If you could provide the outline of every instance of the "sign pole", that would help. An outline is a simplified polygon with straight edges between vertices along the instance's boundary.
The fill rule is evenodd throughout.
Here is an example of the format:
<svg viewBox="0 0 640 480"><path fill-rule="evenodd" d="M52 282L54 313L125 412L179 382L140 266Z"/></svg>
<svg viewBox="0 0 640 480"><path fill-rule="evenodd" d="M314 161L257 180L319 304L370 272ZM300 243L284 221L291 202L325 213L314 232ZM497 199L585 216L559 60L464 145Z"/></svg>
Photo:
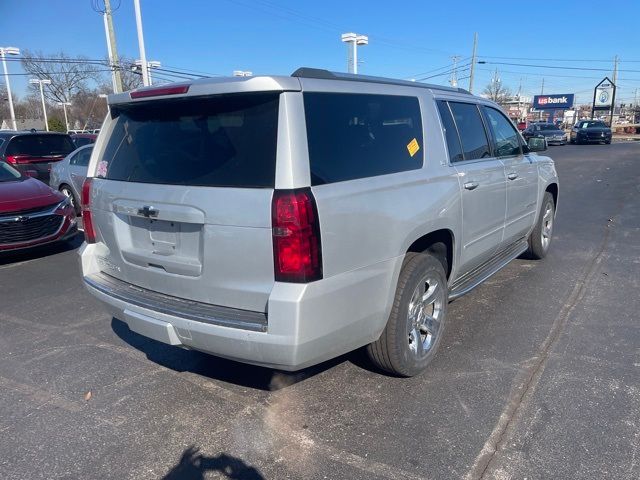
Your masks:
<svg viewBox="0 0 640 480"><path fill-rule="evenodd" d="M613 125L613 118L615 106L616 89L616 85L612 82L611 83L613 87L612 100L610 112L610 127L614 126Z"/></svg>

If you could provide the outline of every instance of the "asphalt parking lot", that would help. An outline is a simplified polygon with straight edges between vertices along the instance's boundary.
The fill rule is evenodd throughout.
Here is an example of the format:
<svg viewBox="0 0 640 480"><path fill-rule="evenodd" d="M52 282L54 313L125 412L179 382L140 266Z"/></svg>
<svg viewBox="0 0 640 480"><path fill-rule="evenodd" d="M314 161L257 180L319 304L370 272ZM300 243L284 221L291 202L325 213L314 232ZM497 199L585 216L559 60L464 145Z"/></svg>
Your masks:
<svg viewBox="0 0 640 480"><path fill-rule="evenodd" d="M391 378L372 371L359 351L299 373L286 373L240 364L160 344L131 332L124 323L107 315L82 286L74 245L43 249L0 259L0 479L79 478L383 479L477 478L508 479L579 478L640 479L640 153L640 143L551 147L560 177L560 203L550 255L542 261L517 260L477 289L450 305L448 325L440 353L427 373L412 379Z"/></svg>

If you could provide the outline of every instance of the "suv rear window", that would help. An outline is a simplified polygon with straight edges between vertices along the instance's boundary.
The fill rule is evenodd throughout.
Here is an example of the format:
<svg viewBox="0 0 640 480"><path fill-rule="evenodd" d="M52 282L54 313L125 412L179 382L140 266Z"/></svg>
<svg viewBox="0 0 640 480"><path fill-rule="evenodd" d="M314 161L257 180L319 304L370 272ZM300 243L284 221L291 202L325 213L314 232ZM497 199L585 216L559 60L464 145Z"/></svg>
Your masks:
<svg viewBox="0 0 640 480"><path fill-rule="evenodd" d="M112 107L112 116L116 122L111 133L98 169L99 176L108 179L144 183L221 187L274 187L275 171L279 94L275 93L227 95L135 103Z"/></svg>
<svg viewBox="0 0 640 480"><path fill-rule="evenodd" d="M414 97L379 95L326 93L304 93L304 101L312 186L418 169L423 165L423 141L421 115L418 99Z"/></svg>
<svg viewBox="0 0 640 480"><path fill-rule="evenodd" d="M19 135L12 138L7 146L6 155L27 155L37 157L52 155L66 155L72 152L76 148L68 135L36 134Z"/></svg>

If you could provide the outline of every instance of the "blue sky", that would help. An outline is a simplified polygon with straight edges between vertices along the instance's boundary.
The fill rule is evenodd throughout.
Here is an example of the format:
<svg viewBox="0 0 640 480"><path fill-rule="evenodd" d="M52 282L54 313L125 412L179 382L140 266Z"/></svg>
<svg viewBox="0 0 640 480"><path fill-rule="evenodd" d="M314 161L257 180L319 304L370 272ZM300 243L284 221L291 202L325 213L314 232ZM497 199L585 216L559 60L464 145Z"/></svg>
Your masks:
<svg viewBox="0 0 640 480"><path fill-rule="evenodd" d="M497 67L502 82L516 92L521 84L524 94L538 94L544 77L546 93L576 93L580 102L589 102L596 83L613 69L613 56L620 57L619 97L632 102L636 88L640 88L640 55L637 20L640 16L640 2L632 0L605 3L596 0L542 2L482 1L433 2L429 1L386 1L350 2L327 0L319 2L278 0L141 0L147 59L161 61L164 67L194 70L214 74L230 75L236 69L249 70L257 74L289 74L302 65L346 71L346 46L340 42L340 33L351 31L369 35L370 44L359 49L360 73L405 78L420 78L448 70L431 71L451 64L451 56L470 57L474 31L479 35L478 53L481 60L493 62L478 66L474 90L477 94L488 83ZM48 53L63 51L68 54L99 58L106 57L106 44L102 17L91 8L92 0L0 0L0 46L11 46ZM133 0L111 0L114 6L120 5L114 16L119 53L132 58L138 57ZM25 94L26 77L12 75L11 82L18 95ZM432 83L446 83L450 76L444 75L425 80ZM10 62L11 73L22 73L18 62ZM537 66L503 65L495 62L524 64ZM468 87L468 79L463 79L459 86ZM460 72L459 77L467 77L469 72ZM551 69L539 66L564 67Z"/></svg>

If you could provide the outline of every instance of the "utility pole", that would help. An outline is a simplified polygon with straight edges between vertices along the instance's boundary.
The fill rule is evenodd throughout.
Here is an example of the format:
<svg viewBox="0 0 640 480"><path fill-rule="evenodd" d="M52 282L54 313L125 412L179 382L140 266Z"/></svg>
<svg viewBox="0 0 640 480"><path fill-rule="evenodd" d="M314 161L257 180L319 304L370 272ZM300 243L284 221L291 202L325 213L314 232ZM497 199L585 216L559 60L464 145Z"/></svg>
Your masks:
<svg viewBox="0 0 640 480"><path fill-rule="evenodd" d="M543 76L541 86L541 95L545 94L544 93L544 86L545 80ZM542 120L542 108L539 113L539 120Z"/></svg>
<svg viewBox="0 0 640 480"><path fill-rule="evenodd" d="M20 50L15 47L0 47L0 56L2 60L6 87L7 91L8 99L13 130L17 130L17 126L12 96L10 83L7 68L5 56L8 55L20 55Z"/></svg>
<svg viewBox="0 0 640 480"><path fill-rule="evenodd" d="M476 60L477 44L478 35L476 31L476 33L474 33L474 39L472 55L470 72L469 83L469 92L473 94L473 84L474 78L475 66L477 59Z"/></svg>
<svg viewBox="0 0 640 480"><path fill-rule="evenodd" d="M43 112L45 127L46 131L49 131L47 114L46 111L46 105L44 96L43 85L46 84L50 84L53 82L49 79L30 79L29 82L31 84L39 84L39 88L41 97Z"/></svg>
<svg viewBox="0 0 640 480"><path fill-rule="evenodd" d="M112 72L112 81L114 94L123 92L121 75L119 65L119 61L116 44L114 27L113 26L112 12L110 0L104 0L104 5L103 16L105 31L107 39L107 43L109 59Z"/></svg>
<svg viewBox="0 0 640 480"><path fill-rule="evenodd" d="M618 66L618 57L617 54L614 58L614 63L613 78L612 82L614 86L613 88L613 92L610 113L610 127L614 126L613 125L613 119L615 111L615 99L617 86Z"/></svg>
<svg viewBox="0 0 640 480"><path fill-rule="evenodd" d="M143 86L150 86L149 75L149 69L146 57L144 42L142 23L141 15L140 0L134 0L134 4L136 20L137 31L140 54L140 58L142 66Z"/></svg>
<svg viewBox="0 0 640 480"><path fill-rule="evenodd" d="M57 102L58 105L63 107L65 122L66 129L68 132L69 128L69 124L68 119L66 106L71 106L71 103L69 102Z"/></svg>
<svg viewBox="0 0 640 480"><path fill-rule="evenodd" d="M453 87L457 87L458 83L457 78L457 62L460 60L461 56L456 55L451 57L453 62L453 68L450 80L450 85Z"/></svg>
<svg viewBox="0 0 640 480"><path fill-rule="evenodd" d="M348 58L347 60L348 72L353 74L357 74L358 70L357 47L360 45L368 45L368 36L354 33L350 32L341 35L341 42L348 44Z"/></svg>

